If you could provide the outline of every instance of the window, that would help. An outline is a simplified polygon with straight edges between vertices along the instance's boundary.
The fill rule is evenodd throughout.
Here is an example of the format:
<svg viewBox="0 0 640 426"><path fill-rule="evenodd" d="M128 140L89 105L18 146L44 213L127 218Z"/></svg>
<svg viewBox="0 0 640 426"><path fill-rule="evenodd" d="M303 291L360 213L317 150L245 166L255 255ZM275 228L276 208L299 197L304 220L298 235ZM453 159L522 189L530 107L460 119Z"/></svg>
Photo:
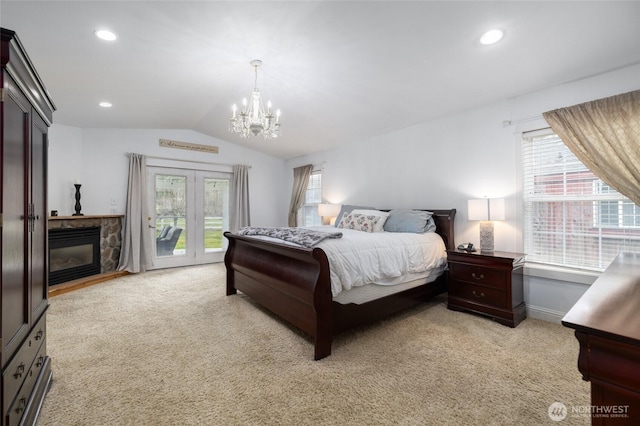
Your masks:
<svg viewBox="0 0 640 426"><path fill-rule="evenodd" d="M620 251L640 251L640 208L602 181L582 164L551 129L523 134L524 206L524 246L528 261L533 262L592 270L604 270Z"/></svg>
<svg viewBox="0 0 640 426"><path fill-rule="evenodd" d="M313 171L310 177L305 196L305 201L299 211L299 218L298 223L302 226L318 226L322 225L322 219L318 214L318 206L322 201L322 176L321 171Z"/></svg>

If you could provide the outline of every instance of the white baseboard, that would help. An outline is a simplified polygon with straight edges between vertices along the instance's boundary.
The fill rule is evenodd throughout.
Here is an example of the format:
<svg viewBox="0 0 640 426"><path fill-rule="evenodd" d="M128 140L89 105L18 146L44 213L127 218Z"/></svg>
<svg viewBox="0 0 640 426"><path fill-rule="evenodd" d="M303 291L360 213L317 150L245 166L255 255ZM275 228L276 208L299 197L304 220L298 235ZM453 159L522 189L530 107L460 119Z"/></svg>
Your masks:
<svg viewBox="0 0 640 426"><path fill-rule="evenodd" d="M563 317L565 316L566 312L555 311L541 307L527 305L526 307L527 317L538 319L553 323L560 324Z"/></svg>

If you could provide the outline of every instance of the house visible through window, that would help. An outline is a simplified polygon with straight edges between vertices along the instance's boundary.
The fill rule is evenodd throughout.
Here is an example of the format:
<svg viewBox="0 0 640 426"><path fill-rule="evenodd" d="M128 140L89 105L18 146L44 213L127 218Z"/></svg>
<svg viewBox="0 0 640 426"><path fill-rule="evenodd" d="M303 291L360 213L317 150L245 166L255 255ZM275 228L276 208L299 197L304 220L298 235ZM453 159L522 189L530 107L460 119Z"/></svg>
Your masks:
<svg viewBox="0 0 640 426"><path fill-rule="evenodd" d="M322 175L320 170L313 171L310 177L305 196L305 200L303 205L299 211L299 218L298 223L302 226L318 226L322 225L322 219L318 214L318 206L322 201Z"/></svg>
<svg viewBox="0 0 640 426"><path fill-rule="evenodd" d="M592 270L604 270L621 251L640 251L640 208L602 181L582 164L551 129L523 134L524 222L524 247L528 262L533 262Z"/></svg>

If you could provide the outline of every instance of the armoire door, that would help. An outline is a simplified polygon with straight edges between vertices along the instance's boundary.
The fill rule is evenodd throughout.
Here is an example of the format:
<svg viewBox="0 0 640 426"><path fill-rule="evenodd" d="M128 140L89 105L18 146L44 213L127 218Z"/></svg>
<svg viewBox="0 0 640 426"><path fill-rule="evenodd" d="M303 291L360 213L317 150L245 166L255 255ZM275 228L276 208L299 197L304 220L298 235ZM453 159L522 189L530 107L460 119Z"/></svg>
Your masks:
<svg viewBox="0 0 640 426"><path fill-rule="evenodd" d="M48 288L47 284L48 276L48 262L47 255L41 255L48 252L47 194L46 190L48 138L47 140L48 127L42 118L34 113L32 117L30 153L30 176L31 206L30 259L30 275L31 282L29 287L31 291L30 320L33 324L46 309L48 304Z"/></svg>
<svg viewBox="0 0 640 426"><path fill-rule="evenodd" d="M28 273L26 265L29 232L28 227L29 208L27 204L28 190L27 169L28 155L28 137L30 104L9 76L5 74L5 89L2 156L2 177L3 181L2 202L2 348L2 365L7 362L7 357L13 354L29 332L28 287Z"/></svg>

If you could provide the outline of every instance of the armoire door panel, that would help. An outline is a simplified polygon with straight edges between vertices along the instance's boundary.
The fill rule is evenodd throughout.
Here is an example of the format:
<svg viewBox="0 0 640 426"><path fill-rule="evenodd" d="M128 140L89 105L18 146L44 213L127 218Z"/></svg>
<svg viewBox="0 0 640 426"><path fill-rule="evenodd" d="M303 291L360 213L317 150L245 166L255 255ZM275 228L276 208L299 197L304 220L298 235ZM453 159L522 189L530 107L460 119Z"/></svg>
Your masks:
<svg viewBox="0 0 640 426"><path fill-rule="evenodd" d="M12 354L27 334L29 329L27 305L28 295L26 262L27 256L28 228L27 178L27 153L29 121L29 113L22 105L28 105L25 96L14 90L15 86L9 78L4 88L9 88L3 107L4 111L3 130L3 173L2 210L3 214L2 237L2 340L3 344L2 363L6 362L6 354Z"/></svg>
<svg viewBox="0 0 640 426"><path fill-rule="evenodd" d="M31 191L32 217L31 245L30 249L31 257L31 306L30 313L32 322L38 319L47 306L47 287L48 271L46 255L42 253L48 253L47 244L47 202L46 197L47 155L47 126L37 114L33 114L31 136L31 180L30 185Z"/></svg>

